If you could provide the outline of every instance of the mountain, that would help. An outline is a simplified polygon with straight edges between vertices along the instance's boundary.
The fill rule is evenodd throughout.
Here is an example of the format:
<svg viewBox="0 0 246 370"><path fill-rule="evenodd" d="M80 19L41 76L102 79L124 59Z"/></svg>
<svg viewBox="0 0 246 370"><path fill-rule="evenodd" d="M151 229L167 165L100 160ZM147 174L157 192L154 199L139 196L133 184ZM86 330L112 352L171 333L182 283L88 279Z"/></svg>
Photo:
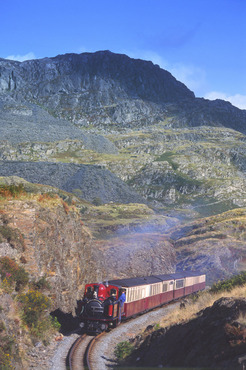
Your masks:
<svg viewBox="0 0 246 370"><path fill-rule="evenodd" d="M222 100L210 101L198 98L183 84L179 82L168 72L150 62L130 58L125 55L115 54L108 51L102 51L94 53L72 54L60 55L56 57L20 62L0 59L0 121L1 125L0 160L5 161L35 161L37 166L41 162L61 162L104 166L156 207L170 213L176 210L191 217L216 213L236 207L245 206L245 160L246 156L245 135L246 111L241 110ZM80 189L86 198L87 190L75 184L69 190ZM10 171L4 171L5 175L18 174L11 172L13 168L9 166ZM35 180L42 183L42 176ZM99 171L98 166L94 166L94 171ZM111 197L104 196L105 201ZM53 186L60 186L58 182Z"/></svg>
<svg viewBox="0 0 246 370"><path fill-rule="evenodd" d="M169 119L168 124L174 127L209 125L230 127L245 132L244 126L246 113L223 101L212 102L202 99L195 98L194 94L185 85L178 81L168 72L151 62L130 58L126 55L116 54L109 51L100 51L95 53L71 54L62 55L52 58L19 62L0 59L0 93L9 93L19 101L31 101L44 107L60 118L65 118L85 128L91 125L109 128L113 123L124 127L148 125Z"/></svg>
<svg viewBox="0 0 246 370"><path fill-rule="evenodd" d="M220 229L235 222L241 227L242 218L234 217L232 222L227 210L237 214L237 210L246 207L246 138L245 133L246 111L241 110L222 100L210 101L196 97L185 85L179 82L169 73L153 63L106 51L93 53L69 54L44 59L19 62L0 59L0 176L18 176L32 182L57 187L102 207L94 211L83 211L83 215L92 229L100 251L116 258L110 263L120 275L120 269L116 261L121 245L125 251L138 253L138 244L155 245L160 241L171 261L167 267L168 272L177 264L178 268L189 268L196 266L209 273L209 281L237 271L237 261L244 258L244 236L240 234L237 241L238 250L233 249L230 238L220 239ZM128 204L127 211L133 202L148 206L156 216L138 217L139 207L134 206L134 219L127 214L122 220L118 213L122 206L108 206L109 202ZM214 234L204 228L198 219L228 213L228 222L215 224L218 232ZM196 237L182 225L188 222ZM154 269L162 268L156 260ZM165 242L164 238L170 238L171 245ZM132 266L128 273L134 273L134 263ZM198 230L206 235L203 239ZM103 270L109 269L107 263ZM176 261L173 254L175 249Z"/></svg>

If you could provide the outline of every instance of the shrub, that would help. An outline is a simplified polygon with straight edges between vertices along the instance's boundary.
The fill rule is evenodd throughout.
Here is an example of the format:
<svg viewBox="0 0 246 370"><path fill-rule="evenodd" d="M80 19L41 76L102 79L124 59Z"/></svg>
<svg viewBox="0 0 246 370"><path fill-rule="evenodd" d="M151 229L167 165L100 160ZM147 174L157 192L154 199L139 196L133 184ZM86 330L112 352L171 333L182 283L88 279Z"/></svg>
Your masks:
<svg viewBox="0 0 246 370"><path fill-rule="evenodd" d="M13 351L14 341L13 339L8 336L4 335L0 335L0 368L1 370L4 369L4 370L13 369L13 367L11 365L11 360Z"/></svg>
<svg viewBox="0 0 246 370"><path fill-rule="evenodd" d="M13 247L15 247L16 242L17 244L17 245L21 246L21 250L25 250L25 247L24 238L20 231L18 229L14 229L6 225L1 225L0 228L0 236L7 240L8 243ZM2 241L2 238L1 239Z"/></svg>
<svg viewBox="0 0 246 370"><path fill-rule="evenodd" d="M6 330L6 329L5 325L3 321L0 321L0 333Z"/></svg>
<svg viewBox="0 0 246 370"><path fill-rule="evenodd" d="M100 197L95 197L92 202L93 205L98 206L102 205L102 201Z"/></svg>
<svg viewBox="0 0 246 370"><path fill-rule="evenodd" d="M16 289L14 290L18 291L27 284L29 280L29 276L28 274L23 267L20 267L14 260L9 258L10 257L1 257L0 260L0 274L2 281L3 288L7 291L11 289Z"/></svg>
<svg viewBox="0 0 246 370"><path fill-rule="evenodd" d="M51 323L54 329L57 329L55 330L59 331L61 327L61 325L58 320L57 317L53 317L53 319L51 316Z"/></svg>
<svg viewBox="0 0 246 370"><path fill-rule="evenodd" d="M240 274L236 275L229 279L221 281L218 282L213 284L211 288L211 292L215 293L223 291L231 291L234 287L246 284L246 272L241 272Z"/></svg>
<svg viewBox="0 0 246 370"><path fill-rule="evenodd" d="M20 185L1 185L0 188L0 197L5 198L17 198L18 196L26 194L25 190L24 192L24 188L23 184L18 184Z"/></svg>
<svg viewBox="0 0 246 370"><path fill-rule="evenodd" d="M127 341L123 341L123 342L118 343L116 347L115 352L114 352L116 357L118 361L122 361L123 360L131 354L134 349L134 345Z"/></svg>
<svg viewBox="0 0 246 370"><path fill-rule="evenodd" d="M46 289L49 290L51 288L49 283L46 279L46 276L44 276L39 279L39 280L35 282L36 281L31 282L33 283L31 284L34 290L41 290L41 291Z"/></svg>
<svg viewBox="0 0 246 370"><path fill-rule="evenodd" d="M46 311L51 307L51 302L49 298L40 292L36 290L31 290L26 293L19 295L17 299L21 303L22 317L23 322L31 329L36 333L34 334L40 334L47 329L47 322L46 315L47 317Z"/></svg>
<svg viewBox="0 0 246 370"><path fill-rule="evenodd" d="M69 205L64 201L62 201L62 204L66 214L70 213L69 212Z"/></svg>

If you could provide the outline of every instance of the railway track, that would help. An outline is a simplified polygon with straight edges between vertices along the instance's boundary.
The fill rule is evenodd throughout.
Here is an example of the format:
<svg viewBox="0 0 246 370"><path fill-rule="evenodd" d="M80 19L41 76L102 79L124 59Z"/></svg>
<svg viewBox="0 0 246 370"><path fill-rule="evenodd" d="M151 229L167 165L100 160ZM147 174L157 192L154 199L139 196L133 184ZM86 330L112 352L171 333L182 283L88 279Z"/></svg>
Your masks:
<svg viewBox="0 0 246 370"><path fill-rule="evenodd" d="M66 369L68 368L74 370L88 369L91 370L100 370L105 369L109 366L102 364L102 358L93 359L93 350L95 345L98 344L100 349L100 341L103 336L106 335L106 342L110 342L110 345L106 347L114 348L118 340L112 339L111 341L111 335L114 339L114 333L116 334L119 330L122 331L122 329L133 326L135 322L140 321L146 323L139 326L145 325L146 326L152 322L145 319L150 315L156 317L156 313L160 312L162 310L168 311L178 304L182 301L183 297L173 302L173 301L166 304L161 308L156 308L143 315L140 315L136 318L132 318L125 321L118 327L112 331L110 336L108 332L102 332L102 333L94 337L89 336L85 334L81 335L73 344L69 351L66 361ZM99 353L104 353L105 347L103 352L99 350ZM154 319L155 324L157 319ZM136 328L136 332L139 330ZM105 364L108 361L104 361Z"/></svg>
<svg viewBox="0 0 246 370"><path fill-rule="evenodd" d="M66 362L67 367L71 370L79 370L84 369L95 370L96 368L96 364L93 360L93 349L95 344L100 338L106 334L106 332L102 332L102 333L92 338L91 336L87 336L86 334L81 335L73 344L69 352L67 357Z"/></svg>

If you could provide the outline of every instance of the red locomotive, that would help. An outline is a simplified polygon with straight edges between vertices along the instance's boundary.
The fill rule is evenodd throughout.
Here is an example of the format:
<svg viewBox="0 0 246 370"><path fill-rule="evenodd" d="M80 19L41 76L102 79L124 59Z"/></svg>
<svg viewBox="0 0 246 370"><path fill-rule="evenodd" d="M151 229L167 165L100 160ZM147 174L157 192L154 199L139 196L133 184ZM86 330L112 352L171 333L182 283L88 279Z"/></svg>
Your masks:
<svg viewBox="0 0 246 370"><path fill-rule="evenodd" d="M176 299L204 289L206 277L205 275L197 272L189 272L185 271L172 274L155 275L151 276L130 278L109 281L101 283L89 284L85 285L85 293L79 310L80 326L85 328L86 333L96 334L106 330L110 327L117 327L120 315L124 319L134 316L134 315L142 313ZM122 310L119 303L122 292L124 292L126 298Z"/></svg>

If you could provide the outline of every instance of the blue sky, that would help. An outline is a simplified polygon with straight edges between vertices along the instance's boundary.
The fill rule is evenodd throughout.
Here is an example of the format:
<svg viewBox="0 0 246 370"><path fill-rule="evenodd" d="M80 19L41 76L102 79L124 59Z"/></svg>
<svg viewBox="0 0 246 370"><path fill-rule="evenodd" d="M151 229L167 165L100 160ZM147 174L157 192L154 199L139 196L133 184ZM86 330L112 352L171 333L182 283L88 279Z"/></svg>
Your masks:
<svg viewBox="0 0 246 370"><path fill-rule="evenodd" d="M199 97L214 98L219 97L230 101L241 108L246 109L246 0L7 0L1 0L0 25L1 42L0 47L0 57L19 60L50 57L60 54L69 53L93 52L99 50L111 50L112 52L123 53L135 58L150 60L171 72L177 79L183 82Z"/></svg>

